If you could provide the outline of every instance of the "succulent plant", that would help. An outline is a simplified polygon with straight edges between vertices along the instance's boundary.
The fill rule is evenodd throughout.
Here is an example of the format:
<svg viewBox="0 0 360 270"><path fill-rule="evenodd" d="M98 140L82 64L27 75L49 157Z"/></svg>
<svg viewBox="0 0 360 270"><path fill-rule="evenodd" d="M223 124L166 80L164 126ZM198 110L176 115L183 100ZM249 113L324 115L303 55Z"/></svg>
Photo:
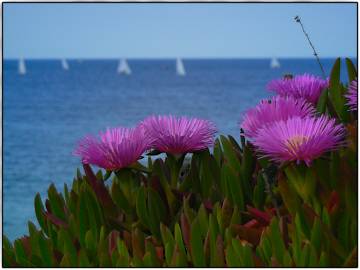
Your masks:
<svg viewBox="0 0 360 270"><path fill-rule="evenodd" d="M113 171L98 170L95 174L90 165L84 163L82 172L78 170L71 187L64 185L63 193L58 192L54 185L49 186L47 199L42 200L38 193L35 197L34 204L38 225L28 222L29 234L11 242L3 236L3 267L119 267L294 267L357 266L357 120L354 112L348 110L345 97L347 87L340 82L340 59L335 62L330 79L330 87L322 93L317 105L319 113L329 115L345 125L347 146L321 156L308 166L291 162L276 164L265 158L259 158L253 145L241 134L239 142L231 136L219 136L215 141L213 151L206 149L177 158L170 154L164 158L148 155L148 166L137 163L133 166ZM357 78L356 70L350 60L346 59L350 82Z"/></svg>

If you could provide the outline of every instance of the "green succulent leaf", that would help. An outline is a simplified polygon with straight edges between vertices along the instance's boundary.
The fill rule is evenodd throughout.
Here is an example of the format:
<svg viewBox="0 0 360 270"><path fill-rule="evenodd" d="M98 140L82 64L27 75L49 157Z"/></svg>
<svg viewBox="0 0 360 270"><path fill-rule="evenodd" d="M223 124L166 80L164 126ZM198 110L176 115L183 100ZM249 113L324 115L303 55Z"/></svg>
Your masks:
<svg viewBox="0 0 360 270"><path fill-rule="evenodd" d="M174 267L186 267L187 265L187 260L185 254L182 252L180 247L176 244L174 249L173 258L172 256L171 266Z"/></svg>
<svg viewBox="0 0 360 270"><path fill-rule="evenodd" d="M152 230L155 235L160 238L160 229L159 224L165 220L166 212L166 210L163 202L157 192L155 192L152 188L148 188L148 218L150 222Z"/></svg>
<svg viewBox="0 0 360 270"><path fill-rule="evenodd" d="M223 155L220 142L218 138L215 140L214 147L214 157L218 165L221 166Z"/></svg>
<svg viewBox="0 0 360 270"><path fill-rule="evenodd" d="M249 201L252 201L252 192L250 184L252 181L252 176L255 166L256 163L253 154L248 145L245 145L245 146L243 150L243 160L241 165L242 171L242 177L241 177L243 189L246 197L247 197Z"/></svg>
<svg viewBox="0 0 360 270"><path fill-rule="evenodd" d="M132 209L130 205L122 191L120 187L120 184L116 181L113 182L111 189L111 195L113 200L117 207L118 207L126 213L128 214L132 214Z"/></svg>
<svg viewBox="0 0 360 270"><path fill-rule="evenodd" d="M178 251L175 250L175 251L180 253L182 256L187 256L185 255L186 253L185 248L181 231L180 227L178 223L176 223L175 226L175 241L178 248Z"/></svg>
<svg viewBox="0 0 360 270"><path fill-rule="evenodd" d="M321 94L317 103L316 110L317 108L317 111L321 114L325 113L326 109L326 107L328 100L328 89L324 89Z"/></svg>
<svg viewBox="0 0 360 270"><path fill-rule="evenodd" d="M348 120L348 114L345 106L345 100L342 86L340 80L340 78L341 62L339 57L335 62L335 63L332 69L330 79L330 86L329 95L332 103L337 113L337 114L341 120L346 121Z"/></svg>
<svg viewBox="0 0 360 270"><path fill-rule="evenodd" d="M226 192L227 196L225 197L231 198L231 201L238 206L240 210L244 210L245 205L244 200L243 192L240 181L238 176L236 176L228 165L224 165L222 168L221 176L226 186Z"/></svg>
<svg viewBox="0 0 360 270"><path fill-rule="evenodd" d="M139 217L141 222L145 225L147 224L149 219L148 216L145 193L145 188L143 187L141 187L138 192L137 197L136 209L138 217Z"/></svg>
<svg viewBox="0 0 360 270"><path fill-rule="evenodd" d="M42 203L41 198L39 193L37 193L35 197L34 203L35 205L35 212L37 219L38 222L43 231L47 234L47 225L44 214L45 212L44 207Z"/></svg>
<svg viewBox="0 0 360 270"><path fill-rule="evenodd" d="M77 213L79 225L78 224L79 234L79 240L82 247L85 247L85 239L86 233L89 228L89 221L87 207L85 196L85 194L84 193L80 193L79 201L78 202Z"/></svg>
<svg viewBox="0 0 360 270"><path fill-rule="evenodd" d="M201 227L198 221L198 219L195 219L191 226L191 240L190 238L191 248L192 260L195 267L206 267L206 263L205 256L203 248L203 241L202 236Z"/></svg>
<svg viewBox="0 0 360 270"><path fill-rule="evenodd" d="M28 261L27 257L26 252L21 241L21 240L17 239L19 240L15 240L14 245L15 254L16 262L21 265L29 267L31 267L31 263Z"/></svg>
<svg viewBox="0 0 360 270"><path fill-rule="evenodd" d="M236 153L237 150L236 149L233 145L225 136L221 135L220 138L221 144L222 144L225 162L230 165L232 169L238 172L241 170L240 161Z"/></svg>
<svg viewBox="0 0 360 270"><path fill-rule="evenodd" d="M46 240L44 236L41 234L39 234L38 241L39 241L38 243L40 254L43 264L44 267L49 267L53 266L51 251L49 244Z"/></svg>
<svg viewBox="0 0 360 270"><path fill-rule="evenodd" d="M71 266L72 265L77 265L77 252L71 237L67 231L63 229L60 229L59 234L59 238L61 238L64 246L63 250L66 255L68 256L67 259Z"/></svg>
<svg viewBox="0 0 360 270"><path fill-rule="evenodd" d="M271 232L269 235L271 239L272 247L272 249L277 260L281 265L283 261L283 257L285 253L285 247L280 230L278 220L275 218L273 218L270 225Z"/></svg>
<svg viewBox="0 0 360 270"><path fill-rule="evenodd" d="M171 265L172 267L172 258L174 251L175 245L176 244L167 242L165 245L165 257L166 265L170 267Z"/></svg>
<svg viewBox="0 0 360 270"><path fill-rule="evenodd" d="M357 77L357 71L352 61L350 60L352 59L346 58L345 60L346 62L347 70L349 81L349 83L356 79Z"/></svg>
<svg viewBox="0 0 360 270"><path fill-rule="evenodd" d="M81 267L90 267L92 266L87 256L86 251L85 251L81 249L79 252L78 259L78 266Z"/></svg>
<svg viewBox="0 0 360 270"><path fill-rule="evenodd" d="M48 195L51 207L51 209L55 216L61 219L61 220L65 220L64 205L64 199L60 196L55 187L54 184L51 184L48 190Z"/></svg>
<svg viewBox="0 0 360 270"><path fill-rule="evenodd" d="M321 243L322 237L320 221L318 218L315 218L313 225L313 227L311 233L311 243L314 247L316 251L320 251L321 249Z"/></svg>
<svg viewBox="0 0 360 270"><path fill-rule="evenodd" d="M318 266L319 267L329 267L328 255L324 252L322 252L319 259Z"/></svg>
<svg viewBox="0 0 360 270"><path fill-rule="evenodd" d="M254 267L254 263L253 261L251 247L246 244L241 244L239 240L235 239L232 240L232 245L234 250L241 262L241 267Z"/></svg>
<svg viewBox="0 0 360 270"><path fill-rule="evenodd" d="M265 190L265 183L262 174L259 174L257 177L257 182L254 188L253 195L253 200L255 207L259 209L263 209L266 197Z"/></svg>
<svg viewBox="0 0 360 270"><path fill-rule="evenodd" d="M228 267L242 267L240 259L237 254L236 254L232 245L229 245L226 249L225 254L226 252L226 262Z"/></svg>

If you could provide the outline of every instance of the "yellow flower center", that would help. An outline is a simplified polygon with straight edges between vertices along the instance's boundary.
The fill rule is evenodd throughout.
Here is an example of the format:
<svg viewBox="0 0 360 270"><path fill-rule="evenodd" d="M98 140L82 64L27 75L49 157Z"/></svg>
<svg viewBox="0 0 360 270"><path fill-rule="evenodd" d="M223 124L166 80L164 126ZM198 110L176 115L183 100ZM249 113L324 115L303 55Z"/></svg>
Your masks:
<svg viewBox="0 0 360 270"><path fill-rule="evenodd" d="M291 138L288 139L285 144L289 151L295 154L297 154L296 153L301 145L309 139L307 138L309 137L300 135L301 136L295 136Z"/></svg>

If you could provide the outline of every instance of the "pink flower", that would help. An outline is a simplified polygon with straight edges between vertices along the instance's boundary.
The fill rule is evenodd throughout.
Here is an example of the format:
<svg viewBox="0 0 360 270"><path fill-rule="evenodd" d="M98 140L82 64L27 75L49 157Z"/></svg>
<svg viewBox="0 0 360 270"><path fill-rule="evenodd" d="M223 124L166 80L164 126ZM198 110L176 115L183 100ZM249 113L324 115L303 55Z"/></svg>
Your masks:
<svg viewBox="0 0 360 270"><path fill-rule="evenodd" d="M199 119L183 117L177 118L174 116L150 116L142 122L142 124L148 137L152 140L152 147L159 151L174 154L180 154L202 150L214 144L214 136L216 132L216 127L211 121Z"/></svg>
<svg viewBox="0 0 360 270"><path fill-rule="evenodd" d="M292 97L283 97L277 96L269 100L262 100L259 105L255 107L248 110L243 118L241 126L244 130L246 136L250 138L250 139L256 135L258 130L265 126L277 121L282 120L286 120L290 118L295 116L304 117L313 115L315 113L315 109L313 105L302 99L296 99Z"/></svg>
<svg viewBox="0 0 360 270"><path fill-rule="evenodd" d="M298 164L302 160L309 166L313 160L328 151L336 149L339 147L344 145L345 130L342 125L338 125L335 123L335 119L331 119L325 116L318 117L320 118L308 117L304 118L296 117L283 121L276 122L261 129L255 137L253 143L259 152L265 157L267 157L276 162L293 161L297 161Z"/></svg>
<svg viewBox="0 0 360 270"><path fill-rule="evenodd" d="M346 96L346 97L348 100L347 104L350 108L350 111L356 111L357 109L357 96L358 88L357 81L355 80L351 82L349 88L348 87L348 92Z"/></svg>
<svg viewBox="0 0 360 270"><path fill-rule="evenodd" d="M106 132L100 132L100 140L99 140L93 136L89 135L85 137L79 142L78 146L74 152L75 155L81 157L83 164L93 164L108 170L117 170L128 166L138 160L145 150L149 149L149 141L146 137L142 128L143 127L129 128L118 127L120 128L107 129Z"/></svg>
<svg viewBox="0 0 360 270"><path fill-rule="evenodd" d="M293 78L286 78L274 80L269 82L266 89L276 92L279 96L291 96L295 98L302 98L314 104L316 104L323 90L329 86L329 79L325 80L315 76L307 74L297 75Z"/></svg>

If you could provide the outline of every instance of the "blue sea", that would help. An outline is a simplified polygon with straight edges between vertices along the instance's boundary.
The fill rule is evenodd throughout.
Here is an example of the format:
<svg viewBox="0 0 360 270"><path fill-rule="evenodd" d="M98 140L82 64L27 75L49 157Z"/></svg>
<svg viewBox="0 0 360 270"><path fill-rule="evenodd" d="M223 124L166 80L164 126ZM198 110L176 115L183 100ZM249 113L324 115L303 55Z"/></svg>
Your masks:
<svg viewBox="0 0 360 270"><path fill-rule="evenodd" d="M71 183L77 167L81 165L79 159L72 155L72 151L81 137L89 133L96 134L107 127L126 126L131 127L150 114L169 114L193 116L209 119L215 122L220 134L229 134L239 138L239 122L244 111L257 104L259 100L270 95L265 87L268 81L286 74L310 73L320 75L320 70L315 59L280 59L281 69L269 69L270 59L241 59L207 60L183 59L187 75L183 77L177 76L175 72L175 60L127 60L133 72L131 76L117 75L118 60L113 60L68 60L70 68L67 72L61 68L60 60L32 60L26 61L27 74L18 75L18 63L14 60L5 60L3 70L3 217L3 232L12 240L27 233L27 220L36 221L33 204L34 195L39 192L44 200L49 185L53 183L62 191L64 183ZM330 72L334 59L322 59L326 74ZM342 77L346 81L346 72L344 67Z"/></svg>

